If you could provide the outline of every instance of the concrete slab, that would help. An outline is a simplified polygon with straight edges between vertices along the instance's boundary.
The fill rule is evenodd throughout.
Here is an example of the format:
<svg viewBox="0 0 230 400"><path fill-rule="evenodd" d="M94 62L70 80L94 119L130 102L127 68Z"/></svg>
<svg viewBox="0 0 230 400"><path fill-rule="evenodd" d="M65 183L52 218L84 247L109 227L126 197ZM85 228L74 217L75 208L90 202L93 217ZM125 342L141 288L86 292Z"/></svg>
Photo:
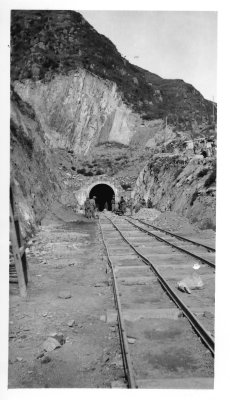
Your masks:
<svg viewBox="0 0 230 400"><path fill-rule="evenodd" d="M123 310L131 310L135 309L136 310L141 309L139 310L148 309L166 309L170 307L176 308L175 307L161 287L158 282L154 282L150 285L119 285L120 291L122 295L120 298L121 304Z"/></svg>
<svg viewBox="0 0 230 400"><path fill-rule="evenodd" d="M176 276L180 277L180 279L186 274L194 272L193 267L194 262L189 262L185 263L177 262L178 263L170 264L166 264L162 263L162 264L158 263L157 265L153 263L153 265L156 265L157 269L166 277ZM210 279L215 277L215 271L211 268L206 265L202 265L200 269L199 270L199 275L207 275Z"/></svg>
<svg viewBox="0 0 230 400"><path fill-rule="evenodd" d="M122 251L120 250L113 251L115 250L111 250L110 246L109 248L109 252L111 259L112 257L115 258L113 257L120 258L130 258L130 256L134 256L137 257L137 255L133 252L126 250Z"/></svg>
<svg viewBox="0 0 230 400"><path fill-rule="evenodd" d="M214 373L214 368L213 357L195 334L186 318L177 318L176 320L163 318L147 318L134 321L125 321L126 334L136 339L135 343L130 348L130 352L136 375L138 379L143 380L156 381L156 379L162 380L162 389L168 379L189 379L191 383L193 378L201 377L213 379ZM195 386L190 388L197 388Z"/></svg>
<svg viewBox="0 0 230 400"><path fill-rule="evenodd" d="M136 247L147 250L152 249L157 250L155 251L159 250L159 251L166 248L166 246L162 244L163 245L159 245L154 243L151 243L147 244L143 244L135 245Z"/></svg>
<svg viewBox="0 0 230 400"><path fill-rule="evenodd" d="M152 389L213 389L214 387L214 378L191 377L189 378L177 378L153 379L149 379L137 380L137 384L138 388L143 389L141 388Z"/></svg>
<svg viewBox="0 0 230 400"><path fill-rule="evenodd" d="M118 246L124 246L125 244L123 240L119 237L120 238L110 238L112 239L106 238L105 241L108 247L109 246L113 245ZM130 248L128 245L127 246Z"/></svg>
<svg viewBox="0 0 230 400"><path fill-rule="evenodd" d="M177 266L179 267L190 266L191 269L195 263L194 258L184 255L181 256L175 257L173 252L171 255L163 255L165 254L159 255L157 254L153 256L151 255L146 255L146 257L153 265L161 267L166 267L166 266L170 267ZM145 255L143 251L140 252L144 257Z"/></svg>
<svg viewBox="0 0 230 400"><path fill-rule="evenodd" d="M126 250L125 249L130 251L131 249L132 248L123 241L120 242L116 243L111 242L108 244L109 248L110 249L116 251L117 249L117 251L121 249L124 250L122 249Z"/></svg>
<svg viewBox="0 0 230 400"><path fill-rule="evenodd" d="M149 267L147 265L143 264L139 265L130 265L116 266L114 267L114 271L115 273L126 270L148 270L149 272Z"/></svg>
<svg viewBox="0 0 230 400"><path fill-rule="evenodd" d="M103 231L104 237L106 240L111 239L117 238L121 238L120 234L117 232L107 232Z"/></svg>
<svg viewBox="0 0 230 400"><path fill-rule="evenodd" d="M216 254L213 252L208 252L208 251L201 248L194 248L194 246L189 246L182 244L181 243L181 247L186 250L189 251L194 254L204 258L207 259L215 260L215 258ZM178 245L178 243L175 244Z"/></svg>
<svg viewBox="0 0 230 400"><path fill-rule="evenodd" d="M190 268L187 270L181 269L175 269L171 270L167 269L167 271L160 268L158 268L158 270L167 282L177 282L187 277L191 277L194 271ZM202 289L199 290L204 290L208 285L212 292L214 292L215 288L214 289L215 281L215 276L206 275L205 273L201 274L200 272L199 276L200 276L202 280L204 285Z"/></svg>
<svg viewBox="0 0 230 400"><path fill-rule="evenodd" d="M143 308L145 309L137 309L123 310L123 313L122 313L124 320L131 321L135 321L141 319L163 319L176 320L182 316L182 312L179 309L175 308L169 308L153 309L149 309Z"/></svg>
<svg viewBox="0 0 230 400"><path fill-rule="evenodd" d="M127 266L136 265L140 265L140 260L136 255L136 259L135 257L131 257L126 259L126 258L121 259L120 256L118 259L110 257L112 258L113 265L116 266Z"/></svg>
<svg viewBox="0 0 230 400"><path fill-rule="evenodd" d="M214 317L215 312L215 308L214 306L210 307L206 306L201 308L199 307L192 307L191 309L194 314L198 316L204 315L204 314L208 312L209 313Z"/></svg>
<svg viewBox="0 0 230 400"><path fill-rule="evenodd" d="M141 247L135 246L138 251L145 256L153 256L151 257L157 256L161 256L161 254L163 254L165 258L166 256L170 257L174 257L175 252L173 252L171 248L161 247L163 248L156 247L156 248L153 246L148 248L144 247Z"/></svg>
<svg viewBox="0 0 230 400"><path fill-rule="evenodd" d="M122 225L117 225L119 229L120 229L122 233L129 233L134 235L137 234L141 233L143 232L138 232L137 229L131 229L126 226L127 227L120 226Z"/></svg>
<svg viewBox="0 0 230 400"><path fill-rule="evenodd" d="M208 252L210 253L206 252L202 252L194 251L194 254L196 254L201 257L208 260L209 261L214 263L215 262L216 254L214 253Z"/></svg>
<svg viewBox="0 0 230 400"><path fill-rule="evenodd" d="M115 274L117 278L136 277L136 278L146 276L146 277L150 277L154 276L151 270L147 268L130 268L132 269L127 268L123 268L116 271L115 270Z"/></svg>
<svg viewBox="0 0 230 400"><path fill-rule="evenodd" d="M172 259L175 260L181 260L181 259L185 261L186 259L186 257L191 257L179 252L172 252L171 250L170 254L162 253L158 253L154 254L154 257L157 259L161 260L170 261L170 263ZM145 255L145 249L139 252L143 255Z"/></svg>
<svg viewBox="0 0 230 400"><path fill-rule="evenodd" d="M129 240L131 242L136 241L134 240L138 240L138 242L144 242L144 243L149 240L149 237L145 237L147 236L143 233L140 235L123 235L128 238L126 239Z"/></svg>
<svg viewBox="0 0 230 400"><path fill-rule="evenodd" d="M158 279L156 277L152 276L139 276L135 277L117 277L117 281L122 284L125 285L150 285L153 283L159 282L158 281Z"/></svg>
<svg viewBox="0 0 230 400"><path fill-rule="evenodd" d="M128 259L133 259L137 258L137 255L135 253L131 253L129 254L122 254L118 255L116 254L110 255L112 259L118 259L116 258L124 260L125 258L125 260Z"/></svg>
<svg viewBox="0 0 230 400"><path fill-rule="evenodd" d="M192 248L194 251L201 251L206 252L208 253L209 251L202 247L197 246L190 243L187 243L182 241L176 240L178 241L172 242L172 243L179 246L181 245L181 247L184 246L182 247L188 250L191 249L192 252Z"/></svg>

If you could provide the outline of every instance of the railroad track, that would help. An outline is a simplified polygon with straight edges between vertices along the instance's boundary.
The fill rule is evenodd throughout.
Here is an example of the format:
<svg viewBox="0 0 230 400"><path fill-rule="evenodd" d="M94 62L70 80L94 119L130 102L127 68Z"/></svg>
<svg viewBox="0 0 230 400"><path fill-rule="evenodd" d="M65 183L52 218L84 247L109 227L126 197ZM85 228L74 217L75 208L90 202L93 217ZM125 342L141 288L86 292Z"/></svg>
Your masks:
<svg viewBox="0 0 230 400"><path fill-rule="evenodd" d="M159 231L162 232L162 233L178 239L188 243L194 244L195 246L202 247L208 250L208 251L215 252L215 248L206 245L206 244L199 242L197 242L182 236L171 232L161 228L155 226L155 225L147 223L147 222L140 219L136 219L132 217L129 217L131 220L140 222L142 224L154 229L155 231Z"/></svg>
<svg viewBox="0 0 230 400"><path fill-rule="evenodd" d="M215 269L215 262L214 264L215 256L215 249L211 247L201 243L196 242L181 236L177 235L165 230L161 229L143 221L138 219L136 220L133 218L126 218L127 221L138 229L144 232L158 240L163 242L182 252L189 255ZM142 227L144 226L148 226L148 230ZM181 247L181 242L184 244ZM161 234L159 235L158 230ZM170 236L170 239L167 237ZM133 222L136 221L137 223Z"/></svg>
<svg viewBox="0 0 230 400"><path fill-rule="evenodd" d="M213 335L214 309L214 270L207 265L203 265L200 273L205 284L205 289L189 294L179 292L176 288L176 282L187 273L192 271L191 255L183 254L176 249L144 232L122 217L118 217L108 213L99 219L102 236L113 277L113 286L118 318L118 324L125 372L128 387L133 388L213 388L214 339Z"/></svg>

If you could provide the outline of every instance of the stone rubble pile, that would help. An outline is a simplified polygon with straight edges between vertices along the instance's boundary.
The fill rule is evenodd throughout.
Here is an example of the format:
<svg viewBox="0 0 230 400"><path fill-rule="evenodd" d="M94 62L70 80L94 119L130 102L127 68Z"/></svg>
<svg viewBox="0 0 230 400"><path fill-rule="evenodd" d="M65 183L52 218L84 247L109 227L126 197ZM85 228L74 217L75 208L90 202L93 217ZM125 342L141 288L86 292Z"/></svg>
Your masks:
<svg viewBox="0 0 230 400"><path fill-rule="evenodd" d="M184 232L193 234L198 232L198 229L193 225L191 225L187 218L184 217L174 212L167 211L159 215L154 221L154 225L160 228L173 232Z"/></svg>
<svg viewBox="0 0 230 400"><path fill-rule="evenodd" d="M138 212L133 214L133 217L137 219L142 219L148 221L152 221L156 219L161 213L161 212L155 209L149 208L141 208Z"/></svg>

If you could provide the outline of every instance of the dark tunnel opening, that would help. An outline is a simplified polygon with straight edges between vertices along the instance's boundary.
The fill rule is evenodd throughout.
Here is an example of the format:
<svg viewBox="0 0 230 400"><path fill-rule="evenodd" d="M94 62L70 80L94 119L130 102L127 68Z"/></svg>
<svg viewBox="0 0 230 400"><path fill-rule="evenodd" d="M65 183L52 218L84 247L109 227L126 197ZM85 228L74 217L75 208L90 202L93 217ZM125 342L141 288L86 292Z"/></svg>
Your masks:
<svg viewBox="0 0 230 400"><path fill-rule="evenodd" d="M109 185L103 184L96 184L91 190L89 194L90 199L91 198L94 196L97 198L95 199L97 208L99 211L103 211L106 207L110 212L112 208L111 203L112 198L115 194L113 190Z"/></svg>

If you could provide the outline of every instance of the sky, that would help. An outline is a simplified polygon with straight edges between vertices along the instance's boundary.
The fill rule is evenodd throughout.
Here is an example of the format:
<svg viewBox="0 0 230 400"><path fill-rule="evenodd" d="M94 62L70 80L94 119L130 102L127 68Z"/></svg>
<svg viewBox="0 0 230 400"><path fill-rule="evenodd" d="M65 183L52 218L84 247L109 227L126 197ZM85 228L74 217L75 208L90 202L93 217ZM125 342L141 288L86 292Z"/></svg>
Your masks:
<svg viewBox="0 0 230 400"><path fill-rule="evenodd" d="M103 34L111 40L115 45L120 53L127 58L130 62L159 75L164 78L181 79L191 84L202 93L205 98L216 101L217 49L217 13L213 11L95 11L79 11L84 17L99 33Z"/></svg>

